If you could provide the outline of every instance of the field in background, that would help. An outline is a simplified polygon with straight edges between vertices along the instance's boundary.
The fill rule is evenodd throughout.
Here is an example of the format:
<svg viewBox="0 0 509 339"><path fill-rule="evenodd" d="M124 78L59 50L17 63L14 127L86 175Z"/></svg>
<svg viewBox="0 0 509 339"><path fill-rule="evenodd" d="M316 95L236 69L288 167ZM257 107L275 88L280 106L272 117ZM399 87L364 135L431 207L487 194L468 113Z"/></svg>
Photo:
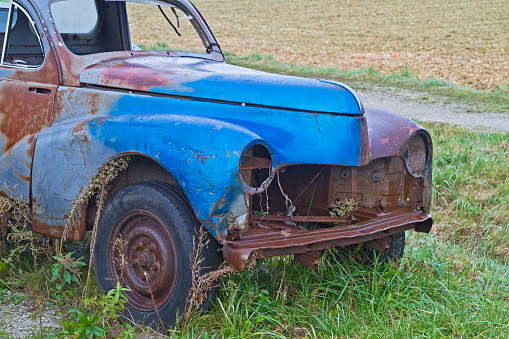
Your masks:
<svg viewBox="0 0 509 339"><path fill-rule="evenodd" d="M436 78L449 82L467 85L481 89L494 89L509 84L509 6L506 0L440 0L418 1L391 0L385 1L366 0L352 1L322 0L300 0L284 1L262 0L194 0L193 2L206 19L223 50L240 56L252 53L273 54L276 60L300 65L329 66L350 70L372 67L390 73L405 67L422 79ZM133 39L147 39L146 33L154 28L148 28L146 32L136 32ZM154 45L159 41L145 41L146 46ZM166 24L167 34L174 34Z"/></svg>

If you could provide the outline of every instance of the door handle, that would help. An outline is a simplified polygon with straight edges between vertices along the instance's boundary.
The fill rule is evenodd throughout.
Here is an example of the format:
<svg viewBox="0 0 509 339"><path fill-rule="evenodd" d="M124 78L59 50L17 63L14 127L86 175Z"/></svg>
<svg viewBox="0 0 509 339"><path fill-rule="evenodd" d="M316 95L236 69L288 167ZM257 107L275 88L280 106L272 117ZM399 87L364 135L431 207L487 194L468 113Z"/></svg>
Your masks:
<svg viewBox="0 0 509 339"><path fill-rule="evenodd" d="M30 87L29 90L30 92L39 94L43 94L47 95L51 94L51 90L44 88L40 88Z"/></svg>

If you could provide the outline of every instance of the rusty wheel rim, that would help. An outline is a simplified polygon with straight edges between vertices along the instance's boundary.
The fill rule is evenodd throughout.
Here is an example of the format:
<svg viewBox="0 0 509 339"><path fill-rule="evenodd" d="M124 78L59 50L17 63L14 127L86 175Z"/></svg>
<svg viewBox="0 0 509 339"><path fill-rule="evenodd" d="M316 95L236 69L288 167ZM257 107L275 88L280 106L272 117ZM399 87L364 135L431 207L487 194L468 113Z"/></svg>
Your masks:
<svg viewBox="0 0 509 339"><path fill-rule="evenodd" d="M131 307L137 310L147 312L154 311L156 305L158 309L165 304L173 292L177 278L178 268L176 251L172 236L159 218L147 210L133 210L123 215L115 225L113 233L115 237L110 241L108 246L109 270L112 277L116 277L125 286L132 290L126 293Z"/></svg>

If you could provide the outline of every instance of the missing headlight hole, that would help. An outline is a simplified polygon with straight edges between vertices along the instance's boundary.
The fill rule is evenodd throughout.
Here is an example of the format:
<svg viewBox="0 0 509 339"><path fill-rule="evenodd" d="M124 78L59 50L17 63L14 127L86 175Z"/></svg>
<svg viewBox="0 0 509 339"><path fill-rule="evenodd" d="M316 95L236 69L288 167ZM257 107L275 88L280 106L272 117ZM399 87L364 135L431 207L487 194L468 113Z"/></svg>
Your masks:
<svg viewBox="0 0 509 339"><path fill-rule="evenodd" d="M241 164L241 176L244 183L251 187L258 188L266 181L270 174L272 162L272 158L270 153L266 147L259 144L257 144L252 146L244 153Z"/></svg>

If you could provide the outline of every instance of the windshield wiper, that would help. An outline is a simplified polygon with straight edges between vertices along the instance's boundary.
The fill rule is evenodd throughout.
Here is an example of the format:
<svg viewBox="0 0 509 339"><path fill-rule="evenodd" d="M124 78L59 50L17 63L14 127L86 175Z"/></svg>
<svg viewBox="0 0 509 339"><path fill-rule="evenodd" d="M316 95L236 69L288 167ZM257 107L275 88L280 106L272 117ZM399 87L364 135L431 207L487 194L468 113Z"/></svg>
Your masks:
<svg viewBox="0 0 509 339"><path fill-rule="evenodd" d="M176 18L177 22L177 26L178 28L180 27L179 22L179 17L177 13L178 12L176 12L174 7L171 7L171 9Z"/></svg>
<svg viewBox="0 0 509 339"><path fill-rule="evenodd" d="M178 36L181 36L181 34L175 26L170 20L167 16L165 12L163 10L159 4L158 7L160 11L166 20L172 27L175 31ZM177 19L177 23L179 26L179 21L178 16L175 11L173 7L172 6L172 10L175 15Z"/></svg>

